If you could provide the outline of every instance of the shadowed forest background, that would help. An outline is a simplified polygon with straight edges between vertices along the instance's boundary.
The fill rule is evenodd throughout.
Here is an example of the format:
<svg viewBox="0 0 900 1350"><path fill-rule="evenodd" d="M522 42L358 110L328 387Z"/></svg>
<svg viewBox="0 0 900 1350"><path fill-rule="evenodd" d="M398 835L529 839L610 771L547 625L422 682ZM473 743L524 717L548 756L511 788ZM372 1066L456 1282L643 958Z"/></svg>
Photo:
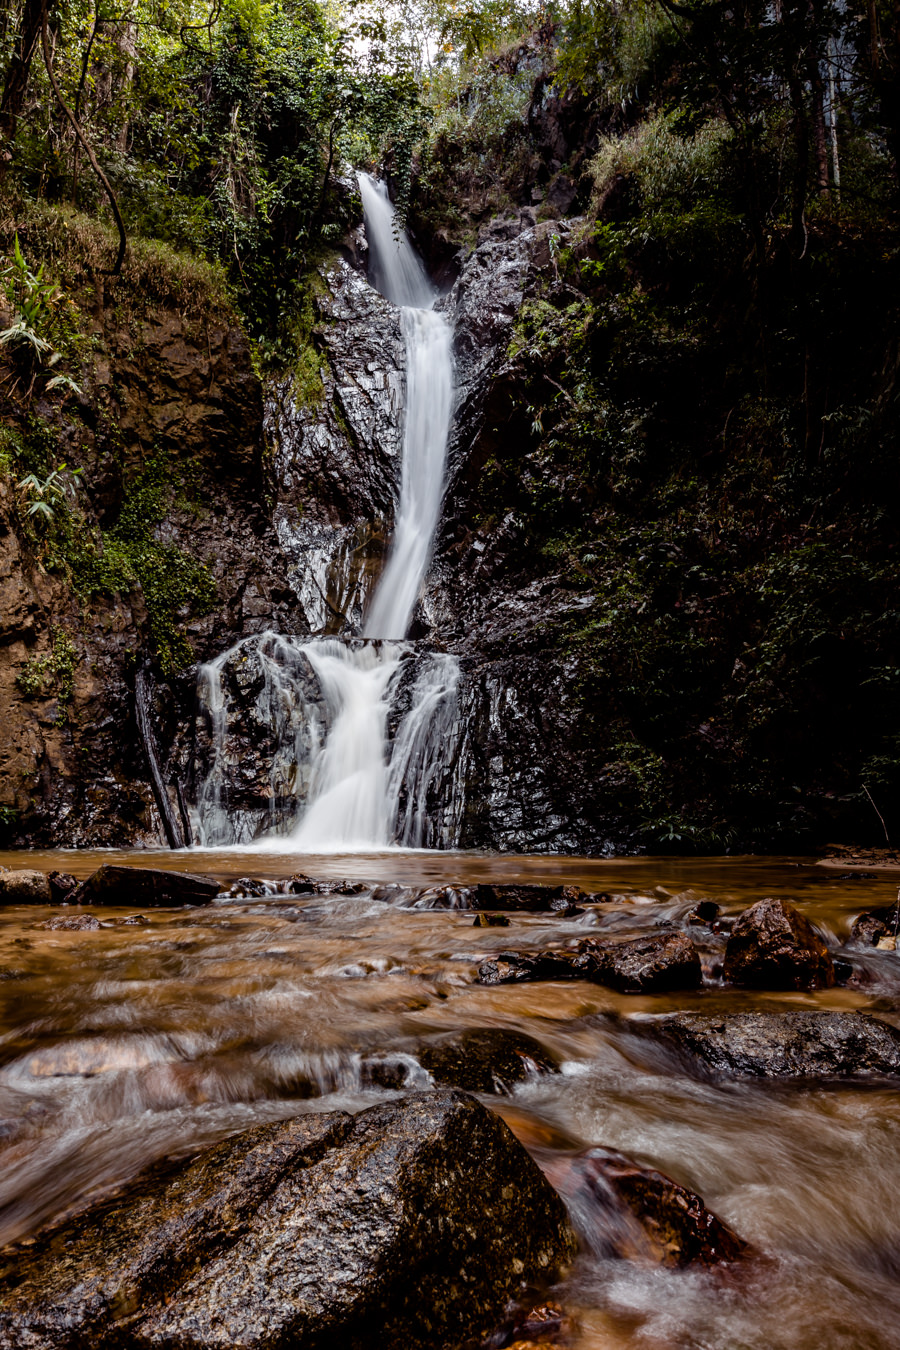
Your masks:
<svg viewBox="0 0 900 1350"><path fill-rule="evenodd" d="M27 574L35 602L7 602L0 635L0 691L21 710L21 731L0 756L0 818L9 841L83 838L47 805L59 774L97 793L98 763L125 722L103 674L150 661L158 679L177 682L226 621L240 560L216 570L191 536L251 528L265 569L268 452L241 421L264 381L288 379L298 403L322 399L321 346L315 331L320 266L347 244L360 217L353 167L379 169L439 282L449 285L472 246L526 225L543 228L544 252L488 398L486 432L449 487L442 550L482 545L477 586L541 594L542 584L584 597L584 605L503 634L503 651L556 660L566 673L568 789L596 802L597 834L621 848L667 852L815 848L834 836L874 844L900 836L900 609L898 605L898 158L900 151L900 7L886 2L654 0L546 5L424 3L391 8L229 0L58 4L23 0L0 13L0 537L6 578ZM153 409L178 400L178 362L195 403L232 381L195 438L168 435ZM189 383L209 351L209 385ZM136 431L122 413L139 390Z"/></svg>

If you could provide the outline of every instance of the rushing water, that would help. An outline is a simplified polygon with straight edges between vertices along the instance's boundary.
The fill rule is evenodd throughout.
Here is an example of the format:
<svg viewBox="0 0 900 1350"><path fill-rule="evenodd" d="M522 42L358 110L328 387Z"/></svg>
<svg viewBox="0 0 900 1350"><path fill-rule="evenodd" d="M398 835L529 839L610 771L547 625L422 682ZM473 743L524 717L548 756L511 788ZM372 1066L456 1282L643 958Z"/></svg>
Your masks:
<svg viewBox="0 0 900 1350"><path fill-rule="evenodd" d="M386 853L298 860L313 875L428 886L489 880L571 882L612 896L577 918L511 914L508 929L475 929L471 913L399 908L371 896L225 898L206 909L146 912L146 924L126 924L133 911L92 910L104 927L79 933L41 927L57 910L0 910L0 1239L21 1236L158 1159L265 1120L340 1107L354 1111L392 1094L372 1086L365 1065L374 1056L406 1063L411 1087L429 1084L416 1059L417 1038L439 1031L492 1025L526 1030L562 1059L562 1074L535 1078L504 1098L488 1097L551 1176L573 1148L605 1144L690 1186L763 1255L726 1278L592 1256L589 1215L584 1252L557 1295L575 1318L574 1350L889 1350L900 1345L900 1214L894 1198L900 1153L900 1094L880 1087L703 1082L685 1075L676 1062L648 1053L629 1031L629 1020L687 1006L711 1011L801 1008L871 1009L889 1021L900 1022L900 958L892 952L850 951L857 972L853 986L812 994L755 994L723 987L709 962L710 977L699 993L632 998L586 983L489 988L472 983L479 960L505 947L524 948L599 932L634 933L681 921L700 898L712 897L730 914L771 893L797 903L833 945L844 944L856 913L895 898L899 875L845 878L808 860L586 860L426 853ZM56 866L84 875L102 860L206 869L226 880L248 874L283 878L298 867L297 855L235 852L0 855L0 865Z"/></svg>
<svg viewBox="0 0 900 1350"><path fill-rule="evenodd" d="M236 819L228 804L228 702L223 680L224 666L238 650L257 659L263 674L263 691L256 703L265 727L275 730L277 748L271 763L272 806L289 795L296 806L289 839L298 850L347 849L431 842L424 814L427 795L435 780L435 759L446 720L453 710L459 666L451 656L435 656L425 662L415 686L414 699L393 748L388 746L387 721L401 660L409 651L403 645L429 561L443 497L447 443L453 400L451 330L445 318L432 310L437 295L406 233L398 228L385 185L365 174L358 175L370 253L370 280L400 310L406 357L406 396L399 502L390 550L364 622L365 644L334 639L301 644L271 632L245 641L199 669L198 694L209 721L212 754L197 802L197 835L205 846L252 838L260 828L284 833L284 820L249 821ZM299 655L316 675L325 709L297 692ZM273 847L272 838L261 838L260 847ZM402 796L407 804L400 819Z"/></svg>

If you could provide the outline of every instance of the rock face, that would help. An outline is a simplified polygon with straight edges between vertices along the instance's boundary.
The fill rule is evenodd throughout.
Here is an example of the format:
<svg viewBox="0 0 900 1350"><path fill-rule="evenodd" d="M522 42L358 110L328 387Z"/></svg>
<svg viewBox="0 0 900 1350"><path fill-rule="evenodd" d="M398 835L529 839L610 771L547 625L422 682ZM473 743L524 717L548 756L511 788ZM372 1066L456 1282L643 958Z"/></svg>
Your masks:
<svg viewBox="0 0 900 1350"><path fill-rule="evenodd" d="M550 1177L566 1198L583 1237L598 1256L613 1256L672 1267L711 1266L737 1261L749 1253L748 1244L706 1207L701 1197L654 1169L642 1168L620 1154L603 1148L594 1148L550 1167Z"/></svg>
<svg viewBox="0 0 900 1350"><path fill-rule="evenodd" d="M777 990L786 989L814 989L834 986L835 980L832 960L825 944L802 914L792 906L779 899L763 899L740 915L728 939L724 965L724 979L739 985Z"/></svg>
<svg viewBox="0 0 900 1350"><path fill-rule="evenodd" d="M165 550L206 567L214 594L208 613L178 598L174 614L151 614L139 581L88 598L67 585L63 569L47 572L19 518L13 475L0 484L0 703L8 713L0 725L0 803L12 816L3 829L9 843L56 846L128 845L162 839L134 719L133 688L135 653L153 657L156 637L177 638L177 662L210 658L245 634L269 628L305 632L303 615L286 578L288 563L262 507L267 477L261 384L253 368L250 345L233 311L204 292L186 298L156 297L148 274L136 292L123 280L115 300L90 325L82 369L74 372L85 398L65 406L51 395L33 408L57 459L82 469L74 505L72 562L91 566L99 535L145 519L148 509L162 513L156 537ZM177 677L173 687L162 686L155 710L161 744L172 744L194 697L194 678L182 702ZM155 570L151 587L164 586Z"/></svg>
<svg viewBox="0 0 900 1350"><path fill-rule="evenodd" d="M472 1092L503 1093L536 1072L552 1072L558 1067L555 1059L531 1036L501 1028L474 1028L450 1034L422 1044L418 1050L418 1061L432 1076L436 1082Z"/></svg>
<svg viewBox="0 0 900 1350"><path fill-rule="evenodd" d="M478 975L479 983L491 985L541 980L584 979L613 988L623 993L652 993L700 987L702 971L699 955L691 940L684 933L666 933L624 941L582 940L575 951L502 952L494 959L481 964Z"/></svg>
<svg viewBox="0 0 900 1350"><path fill-rule="evenodd" d="M221 891L220 884L212 878L200 875L156 869L105 864L80 885L71 896L72 902L98 905L148 907L169 907L207 904Z"/></svg>
<svg viewBox="0 0 900 1350"><path fill-rule="evenodd" d="M787 1013L743 1013L720 1016L681 1014L648 1024L641 1029L674 1048L686 1059L717 1074L744 1077L810 1078L867 1078L900 1075L900 1030L868 1015L852 1012L791 1012Z"/></svg>
<svg viewBox="0 0 900 1350"><path fill-rule="evenodd" d="M44 905L52 903L54 898L49 878L44 872L31 869L0 872L0 904L35 904Z"/></svg>
<svg viewBox="0 0 900 1350"><path fill-rule="evenodd" d="M275 451L274 469L278 500L274 518L281 546L290 562L289 577L312 633L357 633L392 523L398 491L405 390L405 360L399 313L352 268L342 261L323 269L317 336L320 349L318 370L301 396L291 380L270 388L265 423Z"/></svg>
<svg viewBox="0 0 900 1350"><path fill-rule="evenodd" d="M549 1278L573 1254L574 1240L561 1202L501 1121L464 1094L448 1091L412 1095L352 1117L343 1113L307 1116L249 1131L168 1170L153 1171L125 1194L55 1228L22 1249L6 1249L0 1286L0 1345L6 1350L92 1350L96 1347L275 1350L319 1350L339 1346L373 1350L380 1346L449 1347L491 1325L522 1281Z"/></svg>

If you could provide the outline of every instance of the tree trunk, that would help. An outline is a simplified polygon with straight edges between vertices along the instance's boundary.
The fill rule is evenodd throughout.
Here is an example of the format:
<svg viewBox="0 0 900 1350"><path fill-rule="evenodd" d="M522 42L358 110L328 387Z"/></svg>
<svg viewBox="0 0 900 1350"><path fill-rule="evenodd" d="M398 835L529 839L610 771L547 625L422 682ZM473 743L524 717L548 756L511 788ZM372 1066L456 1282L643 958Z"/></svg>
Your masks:
<svg viewBox="0 0 900 1350"><path fill-rule="evenodd" d="M11 60L0 103L0 131L11 142L15 136L18 120L23 108L27 90L32 59L39 40L44 19L45 0L25 0L19 42Z"/></svg>

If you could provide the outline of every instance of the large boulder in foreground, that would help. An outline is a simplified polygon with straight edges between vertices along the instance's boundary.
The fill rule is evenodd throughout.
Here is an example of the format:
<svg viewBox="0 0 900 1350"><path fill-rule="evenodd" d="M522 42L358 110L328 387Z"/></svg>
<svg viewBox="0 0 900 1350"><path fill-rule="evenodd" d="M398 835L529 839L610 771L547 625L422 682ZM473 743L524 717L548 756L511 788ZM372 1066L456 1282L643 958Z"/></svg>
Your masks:
<svg viewBox="0 0 900 1350"><path fill-rule="evenodd" d="M119 1195L43 1234L34 1243L0 1253L0 1346L5 1350L94 1350L101 1347L255 1350L371 1350L396 1343L412 1350L455 1346L497 1322L507 1299L523 1282L549 1279L574 1252L574 1240L562 1202L502 1121L464 1093L447 1090L417 1094L361 1112L308 1115L244 1132L186 1162L151 1171Z"/></svg>
<svg viewBox="0 0 900 1350"><path fill-rule="evenodd" d="M44 872L32 869L0 870L0 904L15 905L31 904L48 905L52 903L54 898L52 892L49 878Z"/></svg>
<svg viewBox="0 0 900 1350"><path fill-rule="evenodd" d="M209 876L168 870L105 864L84 881L70 896L70 902L103 906L150 907L172 907L206 905L217 896L222 889L219 882Z"/></svg>
<svg viewBox="0 0 900 1350"><path fill-rule="evenodd" d="M723 972L726 980L740 986L776 990L806 990L830 987L836 983L832 959L825 944L804 916L793 906L779 899L766 898L756 903L740 915L732 930L727 943Z"/></svg>
<svg viewBox="0 0 900 1350"><path fill-rule="evenodd" d="M809 1078L875 1078L900 1075L900 1030L862 1012L827 1012L743 1013L720 1015L685 1013L648 1023L641 1028L678 1050L682 1057L715 1074L746 1077Z"/></svg>

